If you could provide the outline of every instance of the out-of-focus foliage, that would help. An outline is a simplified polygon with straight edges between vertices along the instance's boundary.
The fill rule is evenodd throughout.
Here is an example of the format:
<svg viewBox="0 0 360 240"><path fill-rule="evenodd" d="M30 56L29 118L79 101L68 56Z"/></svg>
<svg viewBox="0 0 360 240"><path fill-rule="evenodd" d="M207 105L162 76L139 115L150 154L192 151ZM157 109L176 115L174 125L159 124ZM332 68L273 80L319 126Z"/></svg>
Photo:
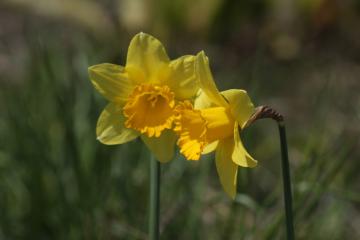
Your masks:
<svg viewBox="0 0 360 240"><path fill-rule="evenodd" d="M272 105L286 116L293 183L296 232L299 239L360 239L360 152L359 148L360 124L360 3L354 0L300 0L296 1L276 0L227 0L174 1L160 0L107 0L101 1L71 0L5 0L0 2L0 239L146 239L148 196L148 167L149 153L140 141L120 146L105 146L96 141L95 132L96 120L106 102L91 86L87 73L87 66L104 62L124 64L127 45L132 36L139 31L151 33L164 43L172 58L205 50L210 59L214 74L220 89L245 88L257 105ZM239 179L239 194L235 203L231 201L220 188L212 154L198 162L189 162L180 156L162 167L161 223L162 239L284 239L284 217L278 140L275 123L264 119L242 133L248 149L259 162L259 167L251 170L241 169Z"/></svg>

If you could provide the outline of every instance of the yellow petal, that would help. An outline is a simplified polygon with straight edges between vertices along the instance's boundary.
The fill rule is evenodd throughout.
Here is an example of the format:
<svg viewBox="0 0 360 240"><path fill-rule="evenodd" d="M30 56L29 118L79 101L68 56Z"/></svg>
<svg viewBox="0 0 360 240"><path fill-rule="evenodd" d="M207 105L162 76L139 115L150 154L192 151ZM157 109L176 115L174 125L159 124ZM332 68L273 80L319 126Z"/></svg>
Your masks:
<svg viewBox="0 0 360 240"><path fill-rule="evenodd" d="M200 86L202 90L209 98L212 102L219 106L227 107L227 103L226 102L220 94L213 79L210 69L209 65L209 61L204 52L202 50L197 56L196 63L195 68L196 66L196 72L198 76L200 82Z"/></svg>
<svg viewBox="0 0 360 240"><path fill-rule="evenodd" d="M216 150L215 158L217 170L220 180L222 186L225 192L233 199L235 198L236 194L237 176L238 166L231 160L231 156L234 148L234 143L232 138L227 138L220 141L218 146Z"/></svg>
<svg viewBox="0 0 360 240"><path fill-rule="evenodd" d="M243 128L244 128L246 123L250 117L251 117L254 112L254 106L250 98L245 90L237 89L231 89L221 92L221 93L226 99L228 102L230 106L231 111L234 117L238 122L242 129Z"/></svg>
<svg viewBox="0 0 360 240"><path fill-rule="evenodd" d="M166 83L175 93L176 99L181 100L189 99L193 98L196 94L199 88L199 82L196 77L195 70L195 63L196 57L191 55L187 55L179 58L175 60L171 61L170 66L171 72L168 79Z"/></svg>
<svg viewBox="0 0 360 240"><path fill-rule="evenodd" d="M89 67L88 71L89 73L90 79L96 89L106 98L110 101L119 103L125 101L127 97L132 90L134 86L128 78L128 74L125 71L123 67L118 65L107 63L100 64Z"/></svg>
<svg viewBox="0 0 360 240"><path fill-rule="evenodd" d="M124 117L122 113L122 107L118 106L113 103L109 103L103 111L100 116L98 120L97 125L96 132L98 140L104 144L111 145L118 144L122 144L132 140L136 138L139 134L139 133L129 128L125 128L124 123Z"/></svg>
<svg viewBox="0 0 360 240"><path fill-rule="evenodd" d="M176 135L170 130L164 130L160 136L161 137L148 137L145 135L141 135L141 138L146 145L154 155L156 159L163 163L170 161L173 158L174 154L174 148L176 139Z"/></svg>
<svg viewBox="0 0 360 240"><path fill-rule="evenodd" d="M212 152L215 151L218 145L219 141L215 141L211 143L206 145L203 150L202 153L203 154L207 154Z"/></svg>
<svg viewBox="0 0 360 240"><path fill-rule="evenodd" d="M196 98L194 102L194 109L203 109L217 107L218 105L213 102L207 94L201 89L198 92L198 96Z"/></svg>
<svg viewBox="0 0 360 240"><path fill-rule="evenodd" d="M138 83L143 82L160 82L165 79L161 78L167 78L168 72L168 66L170 62L164 47L159 40L150 35L144 33L140 33L135 35L131 41L128 50L127 56L126 69L129 73L131 78Z"/></svg>
<svg viewBox="0 0 360 240"><path fill-rule="evenodd" d="M251 168L256 166L257 165L257 161L252 157L250 155L246 150L243 145L240 137L238 125L239 124L235 123L234 130L234 143L235 143L233 152L232 153L232 159L234 163L240 166L245 167L249 167Z"/></svg>

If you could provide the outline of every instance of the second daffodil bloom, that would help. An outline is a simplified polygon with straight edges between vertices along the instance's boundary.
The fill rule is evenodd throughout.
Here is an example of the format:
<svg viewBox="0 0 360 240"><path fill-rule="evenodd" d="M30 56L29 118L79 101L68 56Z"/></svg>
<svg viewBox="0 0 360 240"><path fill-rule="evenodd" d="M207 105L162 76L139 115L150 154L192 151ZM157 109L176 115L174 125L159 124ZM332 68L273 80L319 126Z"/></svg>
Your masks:
<svg viewBox="0 0 360 240"><path fill-rule="evenodd" d="M195 101L194 106L188 101L181 102L176 108L177 116L175 122L175 130L179 136L177 144L180 148L180 152L189 160L198 160L201 154L216 151L215 156L216 165L221 184L228 195L234 198L236 194L236 187L238 166L245 167L255 167L258 163L249 154L244 147L240 138L239 131L245 127L248 120L254 112L254 107L245 90L231 89L220 93L215 84L209 66L208 59L202 51L196 61L196 71L200 81L201 93Z"/></svg>
<svg viewBox="0 0 360 240"><path fill-rule="evenodd" d="M125 143L140 136L159 161L164 162L169 161L173 155L176 136L171 130L174 118L174 110L176 102L194 98L199 88L195 73L195 56L187 55L171 61L160 41L146 33L138 33L130 42L125 66L106 63L96 65L89 67L90 78L95 88L110 102L101 114L98 121L96 132L99 141L108 145Z"/></svg>

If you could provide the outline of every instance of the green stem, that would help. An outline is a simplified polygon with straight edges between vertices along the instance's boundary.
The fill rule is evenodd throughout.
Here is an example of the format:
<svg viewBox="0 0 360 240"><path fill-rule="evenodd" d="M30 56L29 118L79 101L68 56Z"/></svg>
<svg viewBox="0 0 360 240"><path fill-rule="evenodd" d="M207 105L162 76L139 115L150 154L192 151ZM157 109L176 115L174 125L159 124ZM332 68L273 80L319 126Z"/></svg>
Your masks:
<svg viewBox="0 0 360 240"><path fill-rule="evenodd" d="M160 174L161 170L160 163L156 160L154 156L152 154L150 161L150 189L149 210L149 240L158 240L159 238L159 212L160 202L159 198L160 192Z"/></svg>
<svg viewBox="0 0 360 240"><path fill-rule="evenodd" d="M290 240L295 240L293 223L292 200L292 194L291 187L290 170L289 166L288 153L286 135L285 125L283 121L278 121L279 132L280 138L281 151L282 159L281 166L282 164L282 173L283 183L284 195L285 209L286 219L287 239Z"/></svg>
<svg viewBox="0 0 360 240"><path fill-rule="evenodd" d="M285 212L286 218L287 240L294 240L295 238L293 222L292 201L291 181L288 154L286 135L284 120L284 117L275 110L268 106L260 106L256 108L254 113L247 122L247 127L253 123L258 120L263 119L270 118L276 121L278 124L280 138L281 152L282 159L281 162L282 170L283 186L284 192Z"/></svg>

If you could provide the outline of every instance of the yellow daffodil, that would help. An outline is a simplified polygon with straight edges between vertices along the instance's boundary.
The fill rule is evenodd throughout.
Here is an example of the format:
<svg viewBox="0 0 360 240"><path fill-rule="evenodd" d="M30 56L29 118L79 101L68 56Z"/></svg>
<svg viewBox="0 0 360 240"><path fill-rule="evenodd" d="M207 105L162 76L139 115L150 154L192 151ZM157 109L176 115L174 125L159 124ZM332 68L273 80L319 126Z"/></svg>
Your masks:
<svg viewBox="0 0 360 240"><path fill-rule="evenodd" d="M169 161L173 155L176 136L171 130L174 118L174 110L176 102L194 98L199 87L195 72L195 56L187 55L171 61L160 41L146 33L138 33L131 41L128 50L126 65L122 66L108 63L99 64L89 67L90 78L95 88L110 102L101 114L98 121L96 130L98 141L108 145L125 143L140 136L159 161L164 162Z"/></svg>
<svg viewBox="0 0 360 240"><path fill-rule="evenodd" d="M175 132L179 135L178 144L181 153L189 160L198 160L201 154L216 151L215 155L217 171L222 185L227 194L234 198L236 194L237 172L238 166L247 167L255 167L257 162L245 149L240 138L239 131L245 127L248 120L254 111L254 107L245 90L231 89L220 93L215 84L209 66L208 59L202 51L198 56L195 64L200 83L201 93L195 101L194 106L189 101L185 101L179 104L176 108Z"/></svg>

